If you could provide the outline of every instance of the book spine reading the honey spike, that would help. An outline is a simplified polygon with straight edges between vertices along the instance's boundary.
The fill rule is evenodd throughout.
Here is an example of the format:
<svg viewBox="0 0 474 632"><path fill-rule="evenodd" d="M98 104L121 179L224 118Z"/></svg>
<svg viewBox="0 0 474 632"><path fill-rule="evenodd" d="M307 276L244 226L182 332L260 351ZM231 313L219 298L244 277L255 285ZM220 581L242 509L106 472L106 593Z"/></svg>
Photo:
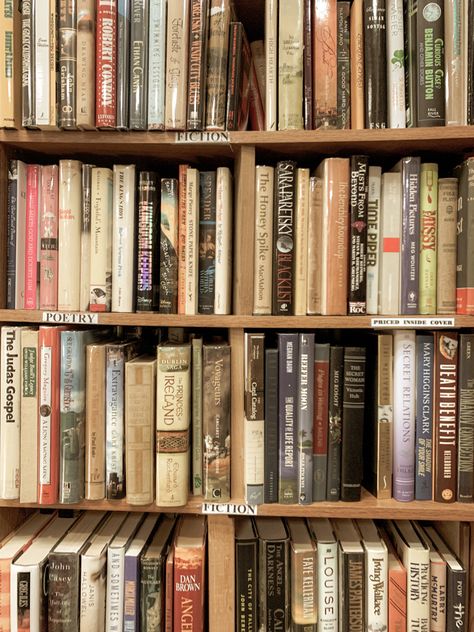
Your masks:
<svg viewBox="0 0 474 632"><path fill-rule="evenodd" d="M39 309L56 310L58 302L58 198L59 192L58 169L57 165L41 167L41 200L39 224L40 242L40 253Z"/></svg>
<svg viewBox="0 0 474 632"><path fill-rule="evenodd" d="M368 190L367 215L367 289L366 293L367 307L367 314L378 314L379 277L380 263L381 229L381 181L382 183L381 167L369 167Z"/></svg>
<svg viewBox="0 0 474 632"><path fill-rule="evenodd" d="M187 183L187 177L188 165L179 165L178 192L178 252L178 295L177 310L178 314L185 314L186 292L186 226L187 208L186 203Z"/></svg>
<svg viewBox="0 0 474 632"><path fill-rule="evenodd" d="M38 224L40 177L41 173L39 165L34 165L28 164L27 169L26 200L25 254L25 264L24 284L25 290L24 309L36 309L37 305L37 280L38 282L37 271Z"/></svg>
<svg viewBox="0 0 474 632"><path fill-rule="evenodd" d="M39 386L38 363L39 359L38 352L38 330L23 329L21 333L21 367L20 444L21 448L20 457L20 503L37 502L38 454L38 396Z"/></svg>
<svg viewBox="0 0 474 632"><path fill-rule="evenodd" d="M277 100L278 78L278 63L277 59L278 51L278 0L265 0L265 76L266 80L265 85L265 127L266 131L277 131Z"/></svg>
<svg viewBox="0 0 474 632"><path fill-rule="evenodd" d="M403 0L387 0L386 11L386 39L387 45L386 49L387 99L387 116L389 128L406 128L405 91L405 67L403 8Z"/></svg>
<svg viewBox="0 0 474 632"><path fill-rule="evenodd" d="M297 503L298 464L297 459L297 397L298 375L297 361L299 345L298 334L278 334L279 362L279 418L278 422L279 428L279 486L278 501L283 504L292 504Z"/></svg>
<svg viewBox="0 0 474 632"><path fill-rule="evenodd" d="M230 314L232 310L232 237L233 215L233 202L232 175L229 167L218 167L216 178L216 247L215 270L215 285L214 314Z"/></svg>
<svg viewBox="0 0 474 632"><path fill-rule="evenodd" d="M77 5L76 0L61 0L59 7L59 74L60 78L59 93L59 126L65 129L74 129L76 126L76 94L77 74L76 65L77 43Z"/></svg>
<svg viewBox="0 0 474 632"><path fill-rule="evenodd" d="M366 314L366 306L367 264L367 220L369 161L368 156L351 156L350 179L350 188L351 238L349 258L350 262L350 280L348 310L348 314Z"/></svg>
<svg viewBox="0 0 474 632"><path fill-rule="evenodd" d="M133 312L135 307L135 264L136 250L135 245L136 223L136 205L135 196L136 186L135 165L113 165L113 199L112 203L113 221L112 228L113 232L112 241L112 274L113 282L112 287L111 306L112 312Z"/></svg>
<svg viewBox="0 0 474 632"><path fill-rule="evenodd" d="M418 0L416 18L417 26L416 30L417 108L417 127L445 126L445 42L444 31L444 0L440 0L434 5L427 0ZM442 76L444 80L436 81L432 78ZM449 33L448 38L456 34ZM450 96L456 99L455 94Z"/></svg>
<svg viewBox="0 0 474 632"><path fill-rule="evenodd" d="M137 241L137 260L136 311L153 311L158 309L159 293L159 257L157 229L158 225L158 186L156 173L145 171L141 171L139 175L138 188Z"/></svg>
<svg viewBox="0 0 474 632"><path fill-rule="evenodd" d="M21 64L22 112L22 123L23 127L33 127L35 123L35 40L34 10L35 0L25 0L21 5L21 11L22 15L21 24L22 53Z"/></svg>
<svg viewBox="0 0 474 632"><path fill-rule="evenodd" d="M363 0L354 0L351 5L350 18L350 55L351 65L350 69L351 93L351 129L364 129L364 124L365 113L364 104L365 100L364 93L364 40L363 17Z"/></svg>
<svg viewBox="0 0 474 632"><path fill-rule="evenodd" d="M206 94L205 90L206 86L206 57L207 49L209 6L209 0L191 0L189 56L188 81L187 114L187 129L192 130L201 130L204 126L205 102Z"/></svg>
<svg viewBox="0 0 474 632"><path fill-rule="evenodd" d="M337 3L337 74L338 78L337 83L337 127L341 129L350 129L350 105L351 101L350 88L350 2L342 0Z"/></svg>
<svg viewBox="0 0 474 632"><path fill-rule="evenodd" d="M252 333L246 333L244 344L245 362L244 366L245 378L245 392L244 396L245 416L245 438L244 442L245 480L245 498L247 503L254 504L262 504L264 500L264 408L265 404L264 383L264 334Z"/></svg>
<svg viewBox="0 0 474 632"><path fill-rule="evenodd" d="M116 85L117 81L117 0L103 0L97 5L96 20L96 92L95 123L98 128L114 128L116 125L117 103Z"/></svg>
<svg viewBox="0 0 474 632"><path fill-rule="evenodd" d="M133 0L116 0L117 4L116 31L116 102L115 125L117 129L126 130L129 124L129 83L131 87L130 55L131 7Z"/></svg>
<svg viewBox="0 0 474 632"><path fill-rule="evenodd" d="M167 6L167 42L173 42L173 47L167 47L166 56L166 78L165 101L165 128L172 130L186 129L186 112L187 69L189 34L189 0L176 0Z"/></svg>
<svg viewBox="0 0 474 632"><path fill-rule="evenodd" d="M273 231L274 167L256 166L255 199L255 237L254 260L254 286L253 313L270 315L272 311L272 255Z"/></svg>
<svg viewBox="0 0 474 632"><path fill-rule="evenodd" d="M205 127L209 130L224 130L226 119L226 102L227 66L229 42L229 28L231 13L230 0L210 0L207 61L206 78L206 110Z"/></svg>
<svg viewBox="0 0 474 632"><path fill-rule="evenodd" d="M437 264L437 226L438 204L438 165L434 163L422 163L420 170L420 231L419 276L419 314L437 314L436 290L437 286L436 280Z"/></svg>
<svg viewBox="0 0 474 632"><path fill-rule="evenodd" d="M94 167L92 171L91 186L91 233L93 237L91 245L90 284L90 310L94 312L103 312L110 311L111 306L112 264L113 195L113 173L111 169Z"/></svg>
<svg viewBox="0 0 474 632"><path fill-rule="evenodd" d="M130 72L131 80L129 88L130 94L129 117L129 128L133 130L147 130L148 90L148 74L149 36L148 32L149 28L149 3L144 0L132 0L131 11L130 61Z"/></svg>
<svg viewBox="0 0 474 632"><path fill-rule="evenodd" d="M303 49L303 31L304 13L303 0L279 0L278 51L278 130L294 130L303 129Z"/></svg>
<svg viewBox="0 0 474 632"><path fill-rule="evenodd" d="M314 119L313 128L337 128L338 103L337 92L338 79L337 74L337 4L335 0L323 0L314 3L312 31L313 43L313 101L313 115Z"/></svg>
<svg viewBox="0 0 474 632"><path fill-rule="evenodd" d="M474 355L473 351L474 335L469 333L461 333L459 337L459 376L458 401L458 452L457 457L458 461L457 478L457 501L464 502L472 502L474 498L474 453L472 449L472 438L474 430L474 418L470 411L474 394Z"/></svg>
<svg viewBox="0 0 474 632"><path fill-rule="evenodd" d="M58 311L78 311L80 304L80 284L79 271L81 267L81 218L82 214L81 193L81 162L74 160L60 160L59 165L59 230L58 259Z"/></svg>
<svg viewBox="0 0 474 632"><path fill-rule="evenodd" d="M365 79L365 127L371 129L387 128L387 92L386 85L387 71L385 62L386 52L386 0L364 0L363 8L364 14L364 57Z"/></svg>
<svg viewBox="0 0 474 632"><path fill-rule="evenodd" d="M198 276L198 313L214 313L215 283L216 226L216 171L206 171L199 174L199 253Z"/></svg>
<svg viewBox="0 0 474 632"><path fill-rule="evenodd" d="M160 233L160 276L159 299L159 313L177 313L178 291L178 180L171 178L162 178L161 183L161 210Z"/></svg>
<svg viewBox="0 0 474 632"><path fill-rule="evenodd" d="M422 394L416 398L416 444L415 451L416 457L415 500L432 500L432 475L433 417L433 378L434 348L433 335L427 335L417 335L416 340L416 376L417 392Z"/></svg>
<svg viewBox="0 0 474 632"><path fill-rule="evenodd" d="M148 52L148 96L147 125L149 130L164 130L165 86L166 44L166 0L151 0L149 8L149 29Z"/></svg>
<svg viewBox="0 0 474 632"><path fill-rule="evenodd" d="M77 81L76 88L76 118L77 126L81 129L93 129L95 125L95 31L96 20L94 0L77 0L77 28L76 77Z"/></svg>
<svg viewBox="0 0 474 632"><path fill-rule="evenodd" d="M451 314L456 312L456 235L457 227L456 222L458 193L458 178L439 178L438 183L438 219L437 246L438 250L436 278L437 283L436 292L436 313L441 314Z"/></svg>

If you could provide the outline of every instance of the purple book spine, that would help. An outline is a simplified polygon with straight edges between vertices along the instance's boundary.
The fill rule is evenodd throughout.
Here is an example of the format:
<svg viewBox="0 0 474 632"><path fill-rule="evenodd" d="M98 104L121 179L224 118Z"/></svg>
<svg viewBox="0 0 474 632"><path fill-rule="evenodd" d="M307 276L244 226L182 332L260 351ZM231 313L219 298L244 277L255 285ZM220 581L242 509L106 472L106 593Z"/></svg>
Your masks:
<svg viewBox="0 0 474 632"><path fill-rule="evenodd" d="M139 555L129 556L125 555L125 571L124 575L125 579L124 592L124 632L139 632L140 627L139 592L140 581L139 570Z"/></svg>
<svg viewBox="0 0 474 632"><path fill-rule="evenodd" d="M402 314L418 314L419 306L418 300L419 296L419 258L420 226L419 213L420 157L407 157L402 160L402 228L401 259L402 263L401 272L401 298L400 305Z"/></svg>

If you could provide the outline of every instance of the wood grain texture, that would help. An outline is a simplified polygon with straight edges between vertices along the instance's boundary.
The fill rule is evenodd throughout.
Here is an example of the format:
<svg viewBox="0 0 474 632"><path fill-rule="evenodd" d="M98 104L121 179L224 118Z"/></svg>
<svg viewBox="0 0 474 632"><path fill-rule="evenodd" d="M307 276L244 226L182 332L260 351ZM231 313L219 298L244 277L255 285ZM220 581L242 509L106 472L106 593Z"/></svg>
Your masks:
<svg viewBox="0 0 474 632"><path fill-rule="evenodd" d="M234 629L235 585L234 581L235 573L234 521L227 516L208 516L208 557L209 569L208 592L208 623L210 632Z"/></svg>

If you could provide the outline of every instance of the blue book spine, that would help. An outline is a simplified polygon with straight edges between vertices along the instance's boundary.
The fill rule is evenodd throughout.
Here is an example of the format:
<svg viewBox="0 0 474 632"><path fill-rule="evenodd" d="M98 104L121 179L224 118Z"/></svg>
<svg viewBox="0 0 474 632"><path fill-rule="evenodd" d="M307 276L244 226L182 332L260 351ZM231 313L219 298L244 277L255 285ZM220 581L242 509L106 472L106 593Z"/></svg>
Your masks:
<svg viewBox="0 0 474 632"><path fill-rule="evenodd" d="M297 438L298 366L299 346L297 333L284 333L278 335L279 361L279 452L279 502L283 504L293 504L298 502L298 467Z"/></svg>
<svg viewBox="0 0 474 632"><path fill-rule="evenodd" d="M432 453L433 431L433 379L434 345L433 335L427 335L417 335L416 340L416 381L417 387L416 400L415 463L416 467L415 486L415 500L432 500Z"/></svg>

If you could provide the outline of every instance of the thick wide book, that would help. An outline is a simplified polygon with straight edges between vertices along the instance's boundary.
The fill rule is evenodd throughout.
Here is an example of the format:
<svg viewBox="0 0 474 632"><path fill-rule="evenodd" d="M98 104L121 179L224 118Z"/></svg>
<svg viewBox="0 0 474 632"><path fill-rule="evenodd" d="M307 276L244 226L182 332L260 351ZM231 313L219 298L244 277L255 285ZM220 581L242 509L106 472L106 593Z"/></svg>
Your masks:
<svg viewBox="0 0 474 632"><path fill-rule="evenodd" d="M187 68L189 33L189 2L185 0L176 0L172 3L168 3L166 30L168 46L166 51L165 102L165 129L177 130L186 128L187 102L186 96L187 84ZM168 45L172 40L173 46Z"/></svg>
<svg viewBox="0 0 474 632"><path fill-rule="evenodd" d="M364 29L364 65L365 75L364 79L365 85L365 127L369 129L378 129L387 127L387 70L385 62L386 48L386 25L387 19L386 0L364 0L363 5Z"/></svg>
<svg viewBox="0 0 474 632"><path fill-rule="evenodd" d="M206 71L208 35L209 19L208 21L209 0L192 0L191 4L190 27L188 79L187 114L187 129L192 130L202 130L204 126L205 105L206 95Z"/></svg>
<svg viewBox="0 0 474 632"><path fill-rule="evenodd" d="M240 631L257 632L258 628L257 620L258 580L258 541L253 523L250 517L236 517L235 522L235 566L236 570L235 579L235 629Z"/></svg>
<svg viewBox="0 0 474 632"><path fill-rule="evenodd" d="M82 208L81 199L82 179L81 175L82 165L78 160L59 160L59 208L58 215L59 219L58 234L58 311L78 311L80 304L80 280L78 272L81 267L81 224Z"/></svg>
<svg viewBox="0 0 474 632"><path fill-rule="evenodd" d="M226 119L226 102L227 66L229 42L229 27L231 15L231 5L230 0L210 0L209 13L208 41L206 79L206 93L205 126L206 130L224 130Z"/></svg>
<svg viewBox="0 0 474 632"><path fill-rule="evenodd" d="M303 129L303 61L304 5L303 0L279 0L278 42L278 130L294 130Z"/></svg>
<svg viewBox="0 0 474 632"><path fill-rule="evenodd" d="M440 0L434 4L427 0L418 0L415 6L416 32L416 65L417 77L416 81L417 91L416 95L417 107L417 126L422 127L441 126L445 125L445 80L445 44L444 21L444 1ZM453 33L448 31L447 38L453 38ZM453 93L450 97L456 99Z"/></svg>
<svg viewBox="0 0 474 632"><path fill-rule="evenodd" d="M396 552L394 547L385 529L380 527L380 533L387 547L388 553L388 623L389 629L402 630L406 630L407 598L407 572Z"/></svg>
<svg viewBox="0 0 474 632"><path fill-rule="evenodd" d="M97 5L96 20L96 109L95 126L104 129L116 127L117 103L117 25L118 19L117 0L104 0Z"/></svg>

